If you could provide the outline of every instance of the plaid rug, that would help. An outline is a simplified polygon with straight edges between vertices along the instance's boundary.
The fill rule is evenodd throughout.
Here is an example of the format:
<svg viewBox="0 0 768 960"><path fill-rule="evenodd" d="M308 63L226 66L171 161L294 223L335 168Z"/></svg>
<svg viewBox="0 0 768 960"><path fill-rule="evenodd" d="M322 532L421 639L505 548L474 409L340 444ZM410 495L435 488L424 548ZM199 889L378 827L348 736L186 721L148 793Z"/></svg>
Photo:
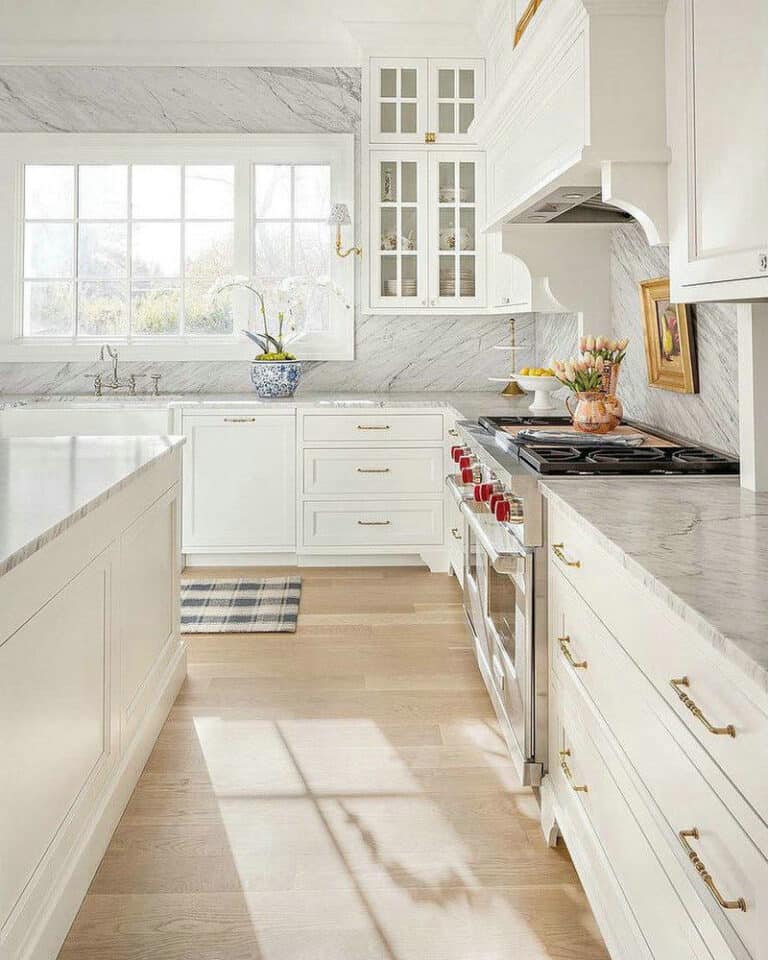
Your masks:
<svg viewBox="0 0 768 960"><path fill-rule="evenodd" d="M182 581L181 587L181 633L295 632L301 592L301 578L276 577L256 579Z"/></svg>

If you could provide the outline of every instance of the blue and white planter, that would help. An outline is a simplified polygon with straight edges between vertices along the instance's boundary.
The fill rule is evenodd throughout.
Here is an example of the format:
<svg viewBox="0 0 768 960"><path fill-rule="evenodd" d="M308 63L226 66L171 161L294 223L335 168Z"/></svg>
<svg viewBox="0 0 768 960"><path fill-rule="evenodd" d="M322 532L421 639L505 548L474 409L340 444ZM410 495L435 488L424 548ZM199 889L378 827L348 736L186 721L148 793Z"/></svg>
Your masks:
<svg viewBox="0 0 768 960"><path fill-rule="evenodd" d="M251 361L251 379L259 397L265 399L289 398L293 395L300 381L302 372L302 362L297 360L287 360L283 361Z"/></svg>

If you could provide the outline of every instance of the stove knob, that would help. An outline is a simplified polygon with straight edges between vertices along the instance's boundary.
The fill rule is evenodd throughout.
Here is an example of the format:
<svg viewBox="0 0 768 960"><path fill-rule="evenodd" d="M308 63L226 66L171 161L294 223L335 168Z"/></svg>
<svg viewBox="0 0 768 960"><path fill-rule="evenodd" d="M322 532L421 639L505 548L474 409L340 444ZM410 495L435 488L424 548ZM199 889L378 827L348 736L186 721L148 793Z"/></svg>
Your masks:
<svg viewBox="0 0 768 960"><path fill-rule="evenodd" d="M480 484L480 495L479 499L483 502L490 502L491 497L499 490L499 484L493 481L491 481Z"/></svg>
<svg viewBox="0 0 768 960"><path fill-rule="evenodd" d="M461 473L461 477L463 485L475 484L479 482L479 472L475 470L472 466L462 468Z"/></svg>
<svg viewBox="0 0 768 960"><path fill-rule="evenodd" d="M458 463L459 468L463 470L463 469L474 466L476 462L476 458L471 454L467 453L460 456Z"/></svg>
<svg viewBox="0 0 768 960"><path fill-rule="evenodd" d="M510 504L508 500L504 499L501 499L495 503L494 514L497 521L502 522L508 521L510 516Z"/></svg>
<svg viewBox="0 0 768 960"><path fill-rule="evenodd" d="M496 492L491 495L488 502L489 510L493 513L495 513L495 508L497 503L501 501L505 498L504 494L500 492Z"/></svg>
<svg viewBox="0 0 768 960"><path fill-rule="evenodd" d="M450 448L450 453L452 460L456 463L458 463L460 458L468 451L465 447L459 445L455 445Z"/></svg>

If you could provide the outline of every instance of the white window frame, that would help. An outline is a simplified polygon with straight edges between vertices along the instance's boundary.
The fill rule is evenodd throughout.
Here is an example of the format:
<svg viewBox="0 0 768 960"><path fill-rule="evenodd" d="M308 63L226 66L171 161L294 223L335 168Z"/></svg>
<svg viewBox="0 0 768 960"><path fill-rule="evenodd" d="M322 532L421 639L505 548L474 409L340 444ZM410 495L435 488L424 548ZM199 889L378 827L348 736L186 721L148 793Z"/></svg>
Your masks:
<svg viewBox="0 0 768 960"><path fill-rule="evenodd" d="M23 336L23 174L25 165L39 163L215 163L235 165L235 253L233 274L251 276L253 237L253 163L329 163L331 168L331 202L347 204L354 220L354 138L352 134L147 134L45 134L0 134L0 361L15 362L95 360L97 343L73 339ZM330 293L329 330L308 332L292 342L289 348L303 360L345 360L354 358L355 272L354 258L340 259L334 253L335 228L328 227L331 282L341 290L340 297ZM254 345L244 336L209 336L105 338L119 347L122 359L139 361L164 360L242 360L254 357ZM234 331L244 328L253 307L248 296L234 297Z"/></svg>

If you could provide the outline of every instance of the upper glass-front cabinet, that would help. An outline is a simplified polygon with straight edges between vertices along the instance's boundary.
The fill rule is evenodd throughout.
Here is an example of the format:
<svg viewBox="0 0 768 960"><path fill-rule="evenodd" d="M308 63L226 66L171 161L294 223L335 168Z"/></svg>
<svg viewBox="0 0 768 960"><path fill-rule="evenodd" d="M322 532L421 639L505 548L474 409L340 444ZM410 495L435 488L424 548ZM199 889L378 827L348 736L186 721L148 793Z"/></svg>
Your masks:
<svg viewBox="0 0 768 960"><path fill-rule="evenodd" d="M458 310L483 306L485 302L485 242L481 232L484 192L484 158L482 154L468 151L436 152L413 149L372 153L371 158L371 308L389 311L435 309Z"/></svg>
<svg viewBox="0 0 768 960"><path fill-rule="evenodd" d="M372 142L422 142L451 143L472 142L468 132L478 104L484 96L484 61L477 59L463 59L449 60L377 58L371 60L370 81L370 118Z"/></svg>

